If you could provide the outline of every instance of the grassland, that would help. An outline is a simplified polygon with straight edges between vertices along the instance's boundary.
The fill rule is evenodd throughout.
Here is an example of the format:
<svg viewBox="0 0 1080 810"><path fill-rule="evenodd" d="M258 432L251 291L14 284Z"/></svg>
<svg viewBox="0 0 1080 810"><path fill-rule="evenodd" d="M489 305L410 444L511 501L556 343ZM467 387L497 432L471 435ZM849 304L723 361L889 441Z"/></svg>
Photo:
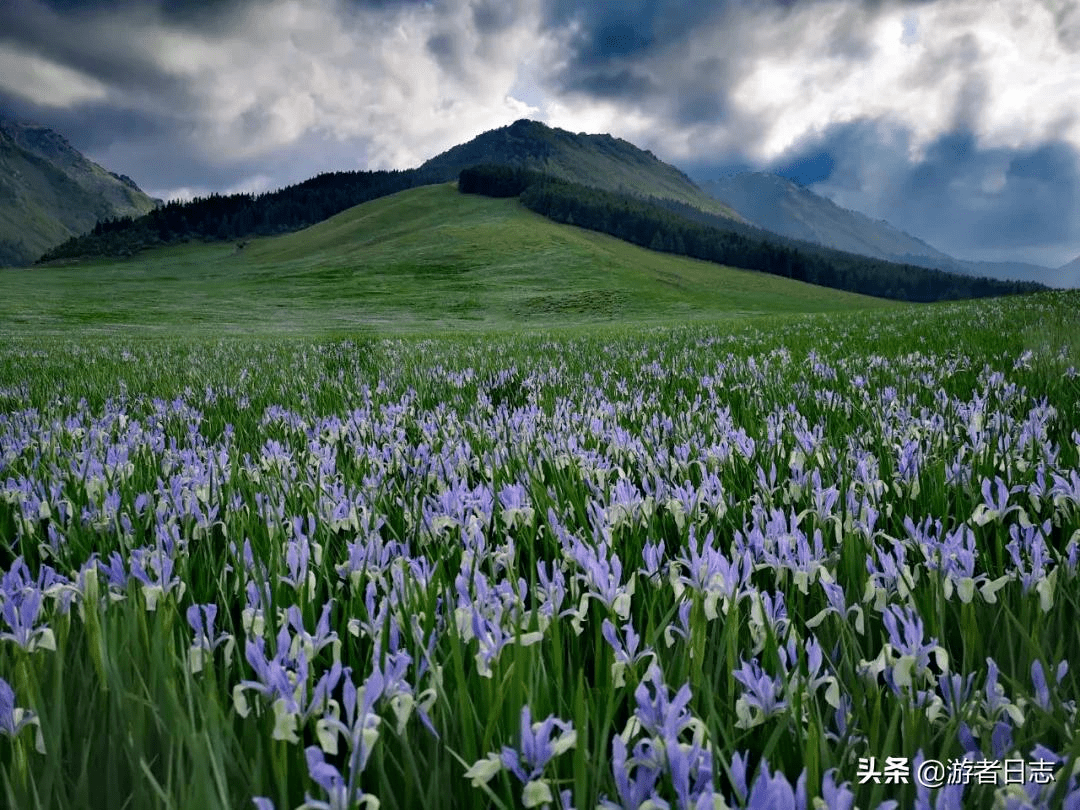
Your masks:
<svg viewBox="0 0 1080 810"><path fill-rule="evenodd" d="M360 206L301 232L252 241L240 250L235 244L188 244L154 250L127 260L5 271L2 280L6 295L0 301L0 331L67 334L72 328L99 331L326 334L368 328L377 330L482 329L573 323L695 321L771 313L822 312L897 306L873 299L645 250L607 236L552 223L512 202L458 194L451 184L418 188Z"/></svg>
<svg viewBox="0 0 1080 810"><path fill-rule="evenodd" d="M1051 294L1004 301L758 319L737 324L538 330L441 337L143 339L143 334L99 336L92 324L63 337L17 336L0 348L0 801L14 807L267 808L552 807L869 807L1069 808L1079 801L1077 703L1080 687L1080 355L1077 295ZM871 778L885 760L987 763L995 782L920 786ZM1003 782L1004 761L1021 762L1021 782Z"/></svg>
<svg viewBox="0 0 1080 810"><path fill-rule="evenodd" d="M1080 293L1061 293L925 307L899 306L639 250L599 235L552 225L505 201L459 196L450 186L421 189L361 207L301 233L234 246L185 245L120 263L8 273L0 322L0 804L23 808L481 808L802 807L1048 809L1080 805ZM968 781L920 787L914 769L927 760L954 766ZM880 779L886 757L907 763L907 782ZM975 782L974 762L994 783Z"/></svg>

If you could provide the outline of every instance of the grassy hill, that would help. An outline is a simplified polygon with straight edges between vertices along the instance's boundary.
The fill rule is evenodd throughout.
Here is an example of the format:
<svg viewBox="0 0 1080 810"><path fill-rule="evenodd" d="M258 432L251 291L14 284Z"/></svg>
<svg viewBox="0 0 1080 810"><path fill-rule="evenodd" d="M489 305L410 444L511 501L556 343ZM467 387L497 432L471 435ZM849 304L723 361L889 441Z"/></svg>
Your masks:
<svg viewBox="0 0 1080 810"><path fill-rule="evenodd" d="M832 311L896 305L785 279L646 250L605 235L554 223L523 208L518 201L459 194L452 183L413 189L358 206L300 232L254 240L240 248L234 243L192 243L155 249L125 261L100 260L72 265L4 271L3 285L12 293L0 301L0 332L109 330L325 333L362 327L408 331L439 327L487 328L610 321L659 322L775 313Z"/></svg>
<svg viewBox="0 0 1080 810"><path fill-rule="evenodd" d="M444 180L456 179L463 169L482 164L511 166L537 172L560 179L604 190L644 197L664 198L688 204L702 211L741 222L743 218L730 207L701 190L688 176L673 166L659 160L652 152L640 149L627 141L605 134L574 133L523 118L508 126L486 132L429 160L420 167L419 173Z"/></svg>
<svg viewBox="0 0 1080 810"><path fill-rule="evenodd" d="M259 195L236 194L169 203L140 218L97 225L93 231L67 240L42 256L43 263L100 256L125 257L146 249L191 239L226 241L296 231L322 221L349 208L404 189L457 181L462 170L479 165L495 165L527 170L601 190L692 206L695 210L730 223L743 221L732 209L702 191L681 171L627 142L608 135L575 134L522 119L511 125L488 131L433 158L418 168L391 172L336 172L323 174L301 183Z"/></svg>
<svg viewBox="0 0 1080 810"><path fill-rule="evenodd" d="M155 203L128 178L112 174L83 156L58 134L44 127L0 120L0 266L29 264L46 250L73 236L86 232L100 219L121 216L138 216L152 210Z"/></svg>

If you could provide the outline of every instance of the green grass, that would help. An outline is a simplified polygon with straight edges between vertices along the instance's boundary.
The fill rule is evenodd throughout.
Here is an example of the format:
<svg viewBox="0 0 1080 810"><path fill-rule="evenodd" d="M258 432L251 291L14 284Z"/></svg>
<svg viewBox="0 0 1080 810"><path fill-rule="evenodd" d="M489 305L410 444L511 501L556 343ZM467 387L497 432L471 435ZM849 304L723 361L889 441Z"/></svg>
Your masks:
<svg viewBox="0 0 1080 810"><path fill-rule="evenodd" d="M301 232L251 241L241 250L234 244L186 244L149 251L133 259L4 271L5 296L0 302L0 333L69 333L72 328L99 331L328 334L365 328L400 331L489 328L616 321L676 322L780 313L828 312L900 305L771 276L645 250L605 235L556 224L522 208L516 201L460 195L451 184L418 188L359 206Z"/></svg>
<svg viewBox="0 0 1080 810"><path fill-rule="evenodd" d="M441 336L333 339L95 337L81 325L62 338L20 337L0 343L0 572L24 557L32 583L10 576L4 601L43 589L43 607L33 626L51 631L53 644L30 646L0 637L0 675L38 724L0 737L0 807L240 808L261 795L290 810L322 792L310 776L304 748L320 744L317 726L345 700L343 684L288 735L276 734L271 701L248 690L249 713L237 710L234 688L259 676L245 654L247 641L263 638L271 655L287 609L294 608L311 634L326 603L339 642L308 655L307 695L339 658L357 687L372 675L374 650L390 638L349 623L370 620L367 592L406 629L399 641L412 660L404 675L440 735L431 736L415 711L401 724L388 697L376 704L380 732L358 785L385 809L519 807L524 787L506 771L473 788L465 770L490 752L519 745L519 710L573 722L577 744L545 767L543 777L585 809L615 795L614 737L629 728L650 660L626 666L620 685L602 622L633 623L672 691L690 685L689 711L708 742L717 793L738 809L728 777L736 751L794 781L804 769L812 808L830 769L866 809L890 798L912 807L913 785L855 785L858 758L924 755L944 761L961 758L960 722L972 727L987 758L1004 711L984 701L993 657L1004 699L1024 716L1010 731L1009 759L1032 759L1036 743L1065 757L1052 807L1061 805L1077 755L1080 576L1068 550L1080 539L1080 505L1069 495L1032 497L1027 487L1080 470L1080 379L1072 361L1080 294L1064 293L896 310L749 319L740 324L637 328L630 325ZM723 584L674 586L694 573L686 560L691 528L733 560L739 535L758 529L778 556L786 535L821 533L825 552L803 589L790 561L756 566L741 597L708 616L708 594ZM922 639L948 652L949 672L974 679L956 716L865 676L870 661L898 667L876 599L919 612ZM579 633L569 615L541 624L536 563L565 574L568 610L591 588L557 525L623 561L622 584L645 563L645 545L663 541L674 576L639 573L625 613L595 597L584 604ZM950 575L928 565L903 524L906 517L974 531L978 581L1009 578L990 600L979 589L965 603ZM480 603L480 573L524 610L501 617L511 642L480 671L477 642L456 625L458 582ZM139 581L112 585L92 560L143 561L172 537L175 581L153 603ZM746 660L781 678L786 707L752 724L736 722L747 692L733 676ZM1027 519L1045 528L1043 594L1021 583L1003 546ZM199 672L189 671L189 607L216 604L216 632L230 634L236 646L218 646ZM999 476L1018 486L1009 503L1025 510L978 523L982 480ZM523 486L531 512L513 520L505 507L466 497L461 515L447 492L498 492L515 481ZM893 576L872 583L867 562L891 553L893 537L905 546L914 584L901 590ZM809 643L816 638L849 709L834 709L823 684L810 685ZM394 576L403 554L378 563L378 546L400 541L431 576ZM786 599L786 626L765 627L754 610L765 594ZM1030 671L1034 660L1053 674L1062 660L1071 667L1039 703ZM1005 807L1005 787L971 786L963 807ZM264 631L246 618L248 584L268 587ZM824 581L836 582L866 624L827 609ZM287 555L311 540L310 578L293 575ZM910 478L898 466L907 440L919 443L920 469ZM821 506L802 472L841 494L835 509ZM915 671L915 687L939 693L937 674L927 663ZM701 495L690 511L669 496L685 485ZM674 777L664 773L657 792L675 807ZM357 526L335 510L342 497L357 505ZM688 602L687 635L667 633ZM64 580L49 587L35 579L48 565ZM367 563L354 563L349 545L372 546ZM798 528L761 526L773 512ZM332 765L348 771L343 739ZM730 452L742 430L754 448ZM955 461L967 477L945 480ZM796 457L806 435L818 446ZM1033 345L1035 324L1050 337ZM840 716L851 733L834 734Z"/></svg>
<svg viewBox="0 0 1080 810"><path fill-rule="evenodd" d="M416 190L358 208L301 233L235 246L177 245L129 262L9 273L0 310L0 560L12 605L42 589L43 607L32 632L52 631L47 645L0 638L0 675L38 724L0 737L0 805L26 807L235 808L265 795L281 810L322 795L304 754L347 697L342 682L289 732L276 728L272 702L249 689L241 712L234 689L258 677L245 645L263 639L271 656L290 607L314 633L325 604L339 643L312 650L302 682L309 695L339 657L355 687L365 683L390 634L350 625L370 620L367 586L401 627L407 680L440 736L384 696L375 707L380 731L358 785L390 807L519 807L523 787L505 771L478 788L464 775L471 764L518 741L520 708L573 723L577 745L546 766L544 777L586 809L615 794L614 737L629 727L649 661L627 665L620 685L602 622L633 623L672 689L691 686L690 712L708 745L716 792L737 807L728 778L736 751L794 781L805 768L810 802L822 798L825 772L853 784L859 756L961 757L960 720L976 731L986 757L1003 714L983 701L993 657L1006 698L1024 711L1006 753L1028 759L1037 743L1061 755L1059 804L1077 755L1080 576L1069 556L1080 538L1080 505L1041 486L1080 470L1076 292L910 308L641 250L601 235L550 224L511 202L461 196L447 186ZM691 526L727 557L775 511L809 537L821 531L826 552L805 589L787 563L757 565L737 601L707 607L718 582L682 588ZM918 611L928 641L948 652L949 672L972 677L975 689L955 717L865 677L871 662L900 666L881 619L883 604ZM905 517L973 530L978 581L1009 578L991 600L978 590L967 603L906 535ZM560 527L623 561L622 584L645 564L646 546L663 540L670 577L640 574L626 608L582 596L592 588ZM511 642L481 670L479 641L457 624L458 580L481 603L479 573L514 599L500 620ZM735 722L747 692L734 676L745 660L780 678L786 707L752 722ZM1046 528L1042 592L1027 591L1003 549L1025 520ZM218 632L233 637L191 672L188 608L216 604ZM175 565L167 591L110 582L93 560L148 566L167 558ZM536 563L565 575L569 614L541 623ZM901 541L918 582L871 581L866 561L886 556ZM981 481L1002 477L1015 487L1009 513L980 523ZM816 638L850 709L834 709L803 654ZM850 785L861 808L894 798L911 807L912 785ZM1054 673L1062 660L1072 667L1039 704L1030 671L1035 660ZM866 621L825 611L824 580L835 581ZM473 500L520 482L529 514ZM763 596L784 594L786 626L761 624ZM964 806L1003 807L1004 791L973 786ZM260 624L249 611L249 585L268 588ZM418 568L401 571L402 551L375 561L389 542L402 543ZM918 443L919 469L903 473L904 446ZM936 672L920 665L913 683L937 691ZM665 773L656 789L674 805L674 776ZM832 488L840 496L833 509L811 490ZM686 635L668 633L688 602ZM352 768L344 738L332 766ZM673 495L679 486L696 493L689 510ZM396 330L438 334L438 339L371 333ZM17 583L15 557L25 560L29 581ZM355 562L351 546L370 546L368 562ZM306 547L310 577L294 573ZM62 581L38 581L48 565ZM841 718L853 733L832 734Z"/></svg>

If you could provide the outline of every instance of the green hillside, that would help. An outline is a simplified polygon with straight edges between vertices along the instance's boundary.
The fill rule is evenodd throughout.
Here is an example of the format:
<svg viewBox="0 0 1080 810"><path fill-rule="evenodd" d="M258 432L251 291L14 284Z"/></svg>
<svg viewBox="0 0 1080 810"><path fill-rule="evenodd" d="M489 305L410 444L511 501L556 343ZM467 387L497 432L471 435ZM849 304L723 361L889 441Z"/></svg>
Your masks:
<svg viewBox="0 0 1080 810"><path fill-rule="evenodd" d="M554 223L523 208L517 201L459 194L453 184L417 188L358 206L303 231L255 240L241 247L234 243L176 245L145 252L134 259L4 271L4 288L11 293L0 301L0 331L67 331L73 328L323 333L367 327L396 330L421 330L432 327L499 328L505 326L607 321L658 322L788 312L816 312L896 305L780 278L645 250L605 235Z"/></svg>
<svg viewBox="0 0 1080 810"><path fill-rule="evenodd" d="M480 165L495 165L532 171L605 191L690 206L702 214L720 218L725 222L743 222L737 213L696 186L683 172L629 143L608 135L575 134L528 120L520 120L511 125L486 132L431 159L418 168L401 171L341 172L326 173L298 184L262 194L213 195L184 202L174 201L136 219L101 224L88 233L69 239L40 257L42 262L97 257L125 257L149 248L194 239L223 241L275 235L308 227L351 207L403 189L457 181L462 170Z"/></svg>
<svg viewBox="0 0 1080 810"><path fill-rule="evenodd" d="M129 178L113 175L75 150L63 137L45 127L0 120L0 266L29 264L45 251L71 237L88 231L100 219L121 216L139 216L153 209L155 202L140 190Z"/></svg>
<svg viewBox="0 0 1080 810"><path fill-rule="evenodd" d="M539 122L523 119L508 126L486 132L427 161L418 169L421 174L447 180L456 179L463 169L478 165L502 165L526 169L564 180L604 190L644 197L664 198L684 203L703 211L741 222L743 218L731 208L703 191L685 174L673 166L659 160L652 152L640 149L627 141L605 134L572 133L562 129L549 127Z"/></svg>

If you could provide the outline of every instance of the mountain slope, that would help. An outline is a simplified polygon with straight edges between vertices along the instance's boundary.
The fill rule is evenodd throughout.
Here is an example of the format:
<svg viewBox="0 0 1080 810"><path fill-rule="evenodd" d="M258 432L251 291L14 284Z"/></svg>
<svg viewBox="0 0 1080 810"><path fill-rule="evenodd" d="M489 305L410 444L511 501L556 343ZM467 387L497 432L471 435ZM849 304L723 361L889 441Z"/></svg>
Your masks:
<svg viewBox="0 0 1080 810"><path fill-rule="evenodd" d="M685 174L646 151L608 135L574 134L527 120L520 120L511 125L482 134L431 159L418 168L392 172L343 172L323 174L302 183L259 195L234 194L169 204L131 222L119 223L67 241L41 258L45 261L80 259L95 256L124 256L163 244L193 239L226 241L298 230L307 227L347 208L407 188L456 181L464 168L491 164L531 170L603 190L681 203L728 222L743 222L730 208L703 192Z"/></svg>
<svg viewBox="0 0 1080 810"><path fill-rule="evenodd" d="M128 178L110 173L75 150L62 136L44 127L0 119L0 265L17 265L31 262L47 249L91 228L101 219L120 216L139 216L153 209L156 204Z"/></svg>
<svg viewBox="0 0 1080 810"><path fill-rule="evenodd" d="M1071 287L1080 288L1080 255L1078 257L1056 269L1052 275L1055 280L1055 286Z"/></svg>
<svg viewBox="0 0 1080 810"><path fill-rule="evenodd" d="M486 132L429 160L418 169L421 174L429 174L443 181L455 180L463 169L481 164L507 165L539 172L561 179L608 191L675 200L689 204L704 211L737 220L741 219L731 208L703 191L683 172L628 142L608 135L576 134L523 118L508 126Z"/></svg>
<svg viewBox="0 0 1080 810"><path fill-rule="evenodd" d="M859 212L843 208L830 200L778 175L759 172L746 172L701 183L703 189L738 212L744 219L758 227L790 238L804 240L839 250L886 260L971 276L1007 280L1029 281L1060 287L1080 287L1080 270L1075 274L1031 264L1015 262L980 262L957 259L882 220L875 220Z"/></svg>
<svg viewBox="0 0 1080 810"><path fill-rule="evenodd" d="M62 331L70 324L155 331L211 328L217 334L239 331L322 333L366 327L410 331L437 328L510 328L604 321L666 322L773 313L820 312L901 305L772 276L646 250L606 235L554 223L525 209L517 200L464 195L448 184L408 190L354 207L310 228L285 235L254 239L240 250L233 244L193 242L156 248L125 261L100 260L71 266L44 266L6 272L5 284L11 295L0 298L0 334L13 327ZM91 276L94 284L78 283Z"/></svg>
<svg viewBox="0 0 1080 810"><path fill-rule="evenodd" d="M830 200L778 175L756 172L746 172L701 184L704 190L729 205L756 226L788 237L812 242L844 251L891 260L908 260L914 256L944 261L951 258L928 244L880 220L874 220L860 213L842 208Z"/></svg>

